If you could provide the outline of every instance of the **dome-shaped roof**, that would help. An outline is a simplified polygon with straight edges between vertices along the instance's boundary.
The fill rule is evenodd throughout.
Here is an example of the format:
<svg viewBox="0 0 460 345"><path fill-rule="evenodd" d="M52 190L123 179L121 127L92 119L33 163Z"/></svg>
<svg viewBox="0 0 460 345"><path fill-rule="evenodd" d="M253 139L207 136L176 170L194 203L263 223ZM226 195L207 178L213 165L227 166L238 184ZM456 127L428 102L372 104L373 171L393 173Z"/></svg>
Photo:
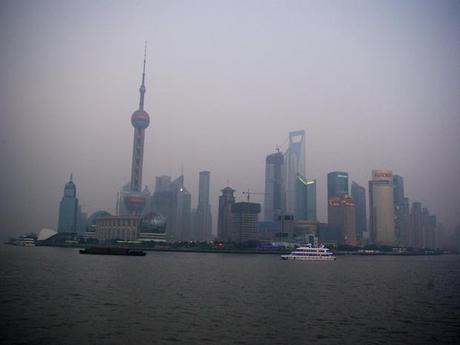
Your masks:
<svg viewBox="0 0 460 345"><path fill-rule="evenodd" d="M87 225L89 226L94 225L95 227L96 223L96 219L100 217L109 217L112 215L108 212L103 210L99 210L90 215L87 221Z"/></svg>

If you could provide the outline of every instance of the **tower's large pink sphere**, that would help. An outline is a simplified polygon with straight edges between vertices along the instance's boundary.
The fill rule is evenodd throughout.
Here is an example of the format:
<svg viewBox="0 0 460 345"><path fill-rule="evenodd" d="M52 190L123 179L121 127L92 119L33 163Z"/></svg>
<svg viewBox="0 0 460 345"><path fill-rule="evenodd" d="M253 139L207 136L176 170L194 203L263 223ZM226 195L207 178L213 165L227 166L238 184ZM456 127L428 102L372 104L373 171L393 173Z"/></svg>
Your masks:
<svg viewBox="0 0 460 345"><path fill-rule="evenodd" d="M131 121L132 125L136 128L143 129L147 128L149 125L150 120L149 116L147 112L142 110L137 110L132 114Z"/></svg>

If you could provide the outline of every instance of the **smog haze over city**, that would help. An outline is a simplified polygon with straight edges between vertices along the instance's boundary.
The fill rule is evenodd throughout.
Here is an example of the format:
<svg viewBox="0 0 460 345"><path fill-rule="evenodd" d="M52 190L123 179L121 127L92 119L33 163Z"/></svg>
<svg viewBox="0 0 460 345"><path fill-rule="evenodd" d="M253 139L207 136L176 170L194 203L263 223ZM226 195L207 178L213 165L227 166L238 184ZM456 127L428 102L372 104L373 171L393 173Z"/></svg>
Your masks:
<svg viewBox="0 0 460 345"><path fill-rule="evenodd" d="M337 170L347 171L351 179L366 187L373 169L386 168L404 177L406 193L411 202L420 200L450 232L460 221L460 133L460 3L456 1L16 1L2 1L0 5L0 98L1 214L3 239L46 227L56 229L59 203L65 184L72 172L82 210L89 214L100 209L114 213L117 191L130 180L133 129L130 123L131 114L137 109L145 40L149 43L147 50L145 107L151 119L145 135L143 183L153 190L155 177L163 175L179 176L183 169L186 186L192 195L192 206L196 205L199 170L211 171L211 204L215 228L217 201L220 190L228 184L237 191L237 200L244 201L243 191L264 192L265 157L278 147L285 151L289 131L304 129L306 133L306 177L318 179L318 218L326 222L326 173ZM253 200L262 203L264 198L254 194Z"/></svg>

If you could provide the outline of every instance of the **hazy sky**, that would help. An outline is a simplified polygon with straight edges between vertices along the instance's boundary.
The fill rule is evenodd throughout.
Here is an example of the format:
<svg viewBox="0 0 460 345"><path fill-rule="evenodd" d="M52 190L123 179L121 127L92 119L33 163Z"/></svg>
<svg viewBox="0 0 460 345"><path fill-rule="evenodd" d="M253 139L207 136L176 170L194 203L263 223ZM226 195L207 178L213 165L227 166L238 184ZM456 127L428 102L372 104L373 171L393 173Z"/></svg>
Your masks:
<svg viewBox="0 0 460 345"><path fill-rule="evenodd" d="M186 187L192 192L192 204L196 205L199 170L211 170L211 200L215 219L218 195L227 182L239 192L248 188L263 193L265 156L273 151L278 143L284 149L289 130L306 129L307 176L318 180L318 213L320 220L326 221L326 173L335 170L348 170L351 179L366 187L373 168L389 168L405 178L406 193L412 202L418 200L450 228L460 221L460 1L159 1L0 1L0 111L1 237L56 226L59 202L69 175L73 171L79 200L87 213L102 209L114 212L116 192L129 180L133 131L129 116L137 109L144 43L148 41L145 107L151 117L150 127L146 131L143 181L152 191L156 175L179 175L183 165Z"/></svg>

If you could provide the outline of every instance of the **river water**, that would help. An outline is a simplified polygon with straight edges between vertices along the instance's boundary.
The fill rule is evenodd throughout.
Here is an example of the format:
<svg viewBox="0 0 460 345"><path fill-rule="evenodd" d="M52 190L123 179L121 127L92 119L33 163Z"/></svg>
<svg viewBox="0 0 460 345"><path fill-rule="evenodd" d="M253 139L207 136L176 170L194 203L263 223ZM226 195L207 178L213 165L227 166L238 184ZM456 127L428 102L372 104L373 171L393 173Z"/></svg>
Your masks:
<svg viewBox="0 0 460 345"><path fill-rule="evenodd" d="M37 247L19 247L0 245L0 343L13 344L298 344L451 344L460 340L460 256L421 256L415 257L379 256L373 257L341 256L334 262L289 262L272 255L251 255L149 252L143 257L80 255L76 249Z"/></svg>

